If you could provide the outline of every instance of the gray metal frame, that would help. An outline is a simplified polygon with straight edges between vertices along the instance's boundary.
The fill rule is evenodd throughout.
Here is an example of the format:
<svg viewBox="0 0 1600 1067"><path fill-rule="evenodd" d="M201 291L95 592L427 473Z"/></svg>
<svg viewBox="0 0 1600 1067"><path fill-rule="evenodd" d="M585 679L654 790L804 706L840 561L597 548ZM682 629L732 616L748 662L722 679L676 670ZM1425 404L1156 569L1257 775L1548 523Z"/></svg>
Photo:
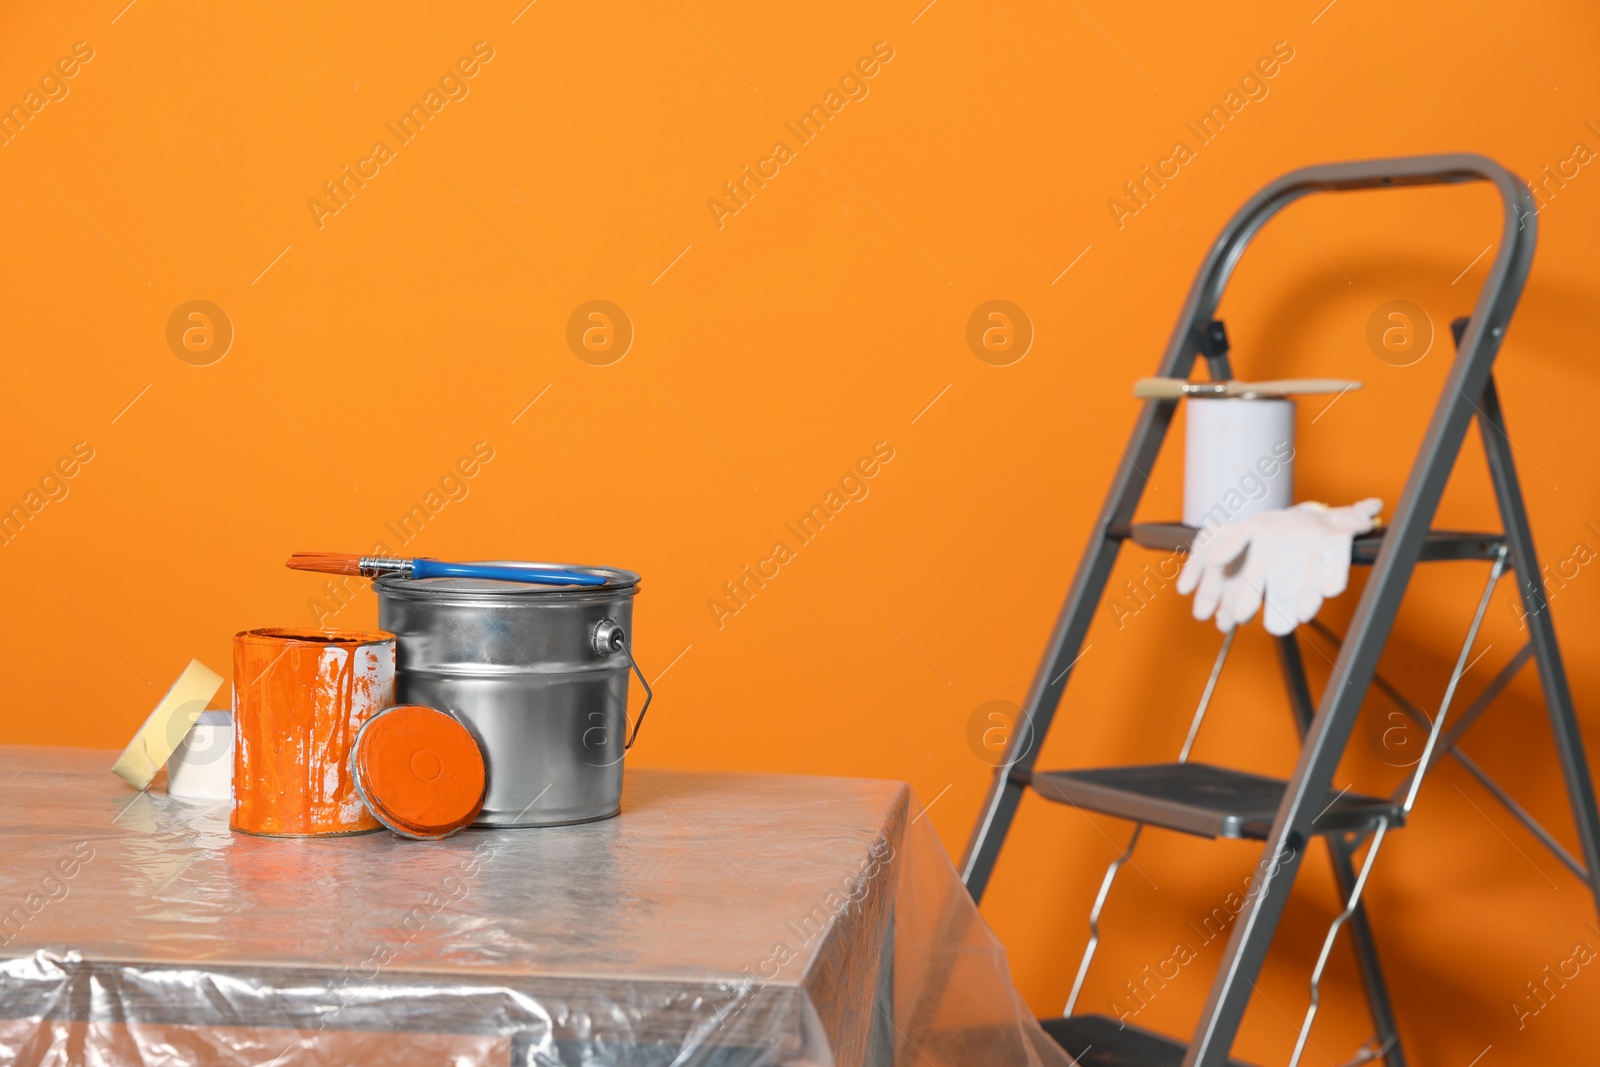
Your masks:
<svg viewBox="0 0 1600 1067"><path fill-rule="evenodd" d="M1267 854L1282 857L1239 913L1183 1067L1223 1067L1314 827L1376 669L1413 569L1430 539L1430 524L1470 423L1477 415L1509 549L1526 609L1530 637L1581 843L1583 879L1600 905L1600 818L1530 530L1491 368L1530 269L1536 238L1535 208L1525 184L1491 159L1463 153L1316 166L1292 172L1257 192L1226 225L1204 261L1155 373L1159 376L1189 378L1196 356L1207 358L1212 378L1232 377L1225 352L1206 343L1225 286L1249 243L1264 224L1290 203L1313 193L1485 181L1494 184L1504 204L1500 246L1464 333L1443 389L1333 667L1340 684L1327 686L1304 730L1305 743L1266 841ZM1142 494L1176 407L1176 400L1148 400L1140 414L1010 740L1015 754L998 768L960 867L971 895L981 897L1063 694ZM1370 993L1385 1003L1374 1011L1381 1039L1394 1033L1364 916L1356 909L1351 917ZM1341 889L1354 888L1349 842L1334 846ZM1284 668L1297 697L1309 701L1297 649Z"/></svg>

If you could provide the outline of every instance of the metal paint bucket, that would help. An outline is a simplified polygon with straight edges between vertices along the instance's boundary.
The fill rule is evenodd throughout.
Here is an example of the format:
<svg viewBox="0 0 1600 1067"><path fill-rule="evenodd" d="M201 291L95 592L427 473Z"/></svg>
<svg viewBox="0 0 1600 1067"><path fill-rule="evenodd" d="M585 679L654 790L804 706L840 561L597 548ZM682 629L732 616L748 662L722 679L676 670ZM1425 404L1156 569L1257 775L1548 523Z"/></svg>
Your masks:
<svg viewBox="0 0 1600 1067"><path fill-rule="evenodd" d="M623 755L632 742L626 727L630 667L650 699L649 687L631 656L632 603L640 576L613 568L576 567L607 579L604 586L580 587L468 579L409 579L392 574L375 580L381 628L397 635L397 700L402 703L424 705L452 714L470 730L483 749L489 783L477 826L549 826L603 819L620 812Z"/></svg>
<svg viewBox="0 0 1600 1067"><path fill-rule="evenodd" d="M395 702L395 641L391 634L271 628L248 631L235 635L233 697L234 753L232 830L267 836L309 837L371 832L382 828L357 795L350 769L351 748L364 721Z"/></svg>

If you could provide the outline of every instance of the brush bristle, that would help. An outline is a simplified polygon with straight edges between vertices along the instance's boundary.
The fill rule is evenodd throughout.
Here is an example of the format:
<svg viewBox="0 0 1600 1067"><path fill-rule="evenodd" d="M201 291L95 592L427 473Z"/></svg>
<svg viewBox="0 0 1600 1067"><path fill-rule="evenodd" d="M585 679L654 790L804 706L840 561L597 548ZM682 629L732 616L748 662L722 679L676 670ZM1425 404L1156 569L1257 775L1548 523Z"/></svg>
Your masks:
<svg viewBox="0 0 1600 1067"><path fill-rule="evenodd" d="M334 574L361 575L360 558L357 554L317 552L291 554L286 566L292 569Z"/></svg>

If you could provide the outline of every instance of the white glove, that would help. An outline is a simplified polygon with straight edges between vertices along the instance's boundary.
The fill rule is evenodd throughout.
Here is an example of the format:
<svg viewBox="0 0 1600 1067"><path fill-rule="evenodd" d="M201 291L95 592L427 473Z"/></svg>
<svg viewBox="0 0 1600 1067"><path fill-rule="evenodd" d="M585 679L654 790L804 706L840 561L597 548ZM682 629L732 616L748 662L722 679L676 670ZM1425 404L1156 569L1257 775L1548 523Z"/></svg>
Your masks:
<svg viewBox="0 0 1600 1067"><path fill-rule="evenodd" d="M1319 503L1303 503L1290 508L1253 514L1198 534L1176 585L1180 595L1194 591L1193 616L1200 621L1215 615L1217 627L1225 633L1252 618L1265 600L1264 625L1268 632L1281 637L1315 616L1325 599L1342 593L1347 585L1353 538L1371 530L1383 504L1378 498L1368 498L1348 507L1331 508Z"/></svg>

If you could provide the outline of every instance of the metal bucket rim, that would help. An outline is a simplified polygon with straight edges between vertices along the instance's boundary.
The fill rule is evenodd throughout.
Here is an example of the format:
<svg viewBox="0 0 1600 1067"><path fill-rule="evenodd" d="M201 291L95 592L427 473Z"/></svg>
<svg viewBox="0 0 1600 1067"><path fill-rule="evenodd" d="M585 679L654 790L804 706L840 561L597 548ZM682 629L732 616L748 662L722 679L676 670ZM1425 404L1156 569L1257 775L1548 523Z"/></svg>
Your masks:
<svg viewBox="0 0 1600 1067"><path fill-rule="evenodd" d="M444 602L457 598L469 601L537 599L562 599L609 598L619 593L635 594L642 578L638 573L618 568L539 561L484 560L471 562L501 565L508 564L569 570L605 577L607 584L600 586L557 586L495 580L491 586L489 580L439 578L415 579L396 574L386 574L374 580L374 588L383 594L420 602ZM461 584L468 581L480 583L472 586Z"/></svg>

